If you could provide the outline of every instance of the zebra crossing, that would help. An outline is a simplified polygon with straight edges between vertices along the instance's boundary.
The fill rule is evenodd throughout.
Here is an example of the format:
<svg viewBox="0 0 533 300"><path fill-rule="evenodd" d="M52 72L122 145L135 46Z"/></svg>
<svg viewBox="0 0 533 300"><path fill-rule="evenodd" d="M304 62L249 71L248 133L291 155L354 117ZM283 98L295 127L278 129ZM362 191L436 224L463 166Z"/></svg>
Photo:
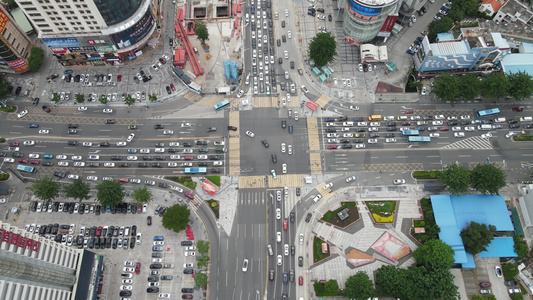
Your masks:
<svg viewBox="0 0 533 300"><path fill-rule="evenodd" d="M244 190L239 192L238 201L238 205L258 205L273 204L277 208L281 208L282 212L282 218L285 219L289 218L290 212L297 203L297 202L301 200L301 196L296 196L296 188L289 188L286 196L283 188L278 188L276 189L265 189L250 191L252 190ZM281 192L281 201L277 202L277 192Z"/></svg>
<svg viewBox="0 0 533 300"><path fill-rule="evenodd" d="M484 150L488 150L493 149L493 147L489 140L490 139L483 138L479 136L475 136L473 137L467 138L450 144L440 148L443 149L463 149Z"/></svg>
<svg viewBox="0 0 533 300"><path fill-rule="evenodd" d="M238 205L260 205L262 206L266 204L267 198L265 191L261 189L262 190L248 191L240 191L238 197Z"/></svg>

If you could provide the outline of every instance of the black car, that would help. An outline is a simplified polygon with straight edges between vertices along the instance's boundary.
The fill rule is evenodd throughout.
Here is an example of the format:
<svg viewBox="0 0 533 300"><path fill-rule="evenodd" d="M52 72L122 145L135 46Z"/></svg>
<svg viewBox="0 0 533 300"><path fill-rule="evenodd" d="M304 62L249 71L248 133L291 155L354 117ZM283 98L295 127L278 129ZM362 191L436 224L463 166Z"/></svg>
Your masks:
<svg viewBox="0 0 533 300"><path fill-rule="evenodd" d="M155 159L158 160L165 160L166 158L166 157L162 155L155 156Z"/></svg>
<svg viewBox="0 0 533 300"><path fill-rule="evenodd" d="M387 131L396 131L396 127L387 127Z"/></svg>
<svg viewBox="0 0 533 300"><path fill-rule="evenodd" d="M191 241L182 241L181 244L181 246L189 246L193 245L193 242Z"/></svg>
<svg viewBox="0 0 533 300"><path fill-rule="evenodd" d="M107 119L105 123L106 124L115 124L116 122L116 120L114 119Z"/></svg>
<svg viewBox="0 0 533 300"><path fill-rule="evenodd" d="M109 147L110 145L110 143L106 142L101 142L100 145L100 147Z"/></svg>
<svg viewBox="0 0 533 300"><path fill-rule="evenodd" d="M118 155L113 155L115 156L111 156L110 159L113 160L122 160L123 158L122 156Z"/></svg>
<svg viewBox="0 0 533 300"><path fill-rule="evenodd" d="M17 158L21 158L25 155L24 154L19 152L16 152L12 154L12 157Z"/></svg>
<svg viewBox="0 0 533 300"><path fill-rule="evenodd" d="M352 145L350 144L344 144L340 147L343 149L352 149Z"/></svg>
<svg viewBox="0 0 533 300"><path fill-rule="evenodd" d="M118 240L117 238L113 238L112 247L113 249L117 249L118 244Z"/></svg>
<svg viewBox="0 0 533 300"><path fill-rule="evenodd" d="M293 69L295 68L295 64L294 61L291 61L290 64L290 68Z"/></svg>
<svg viewBox="0 0 533 300"><path fill-rule="evenodd" d="M18 86L15 92L16 95L18 96L20 94L22 87L19 86L19 88Z"/></svg>
<svg viewBox="0 0 533 300"><path fill-rule="evenodd" d="M164 129L164 125L159 124L155 124L157 125L154 125L154 129Z"/></svg>
<svg viewBox="0 0 533 300"><path fill-rule="evenodd" d="M392 138L396 135L393 133L385 133L384 136L386 138Z"/></svg>
<svg viewBox="0 0 533 300"><path fill-rule="evenodd" d="M221 169L216 168L214 169L209 170L212 172L210 173L222 173Z"/></svg>
<svg viewBox="0 0 533 300"><path fill-rule="evenodd" d="M44 162L43 161L42 166L52 166L55 164L52 162L46 161L48 162Z"/></svg>
<svg viewBox="0 0 533 300"><path fill-rule="evenodd" d="M520 126L520 124L515 123L511 123L510 125L509 123L509 128L512 128L510 129L515 128L519 128Z"/></svg>
<svg viewBox="0 0 533 300"><path fill-rule="evenodd" d="M167 188L170 186L166 183L159 183L159 187L163 188Z"/></svg>
<svg viewBox="0 0 533 300"><path fill-rule="evenodd" d="M150 264L150 269L160 269L162 268L162 264L156 263L152 264Z"/></svg>
<svg viewBox="0 0 533 300"><path fill-rule="evenodd" d="M147 160L152 160L155 158L152 156L143 156L142 159L146 161Z"/></svg>
<svg viewBox="0 0 533 300"><path fill-rule="evenodd" d="M454 120L450 120L452 121L448 121L447 124L449 126L453 126L458 124L458 122Z"/></svg>
<svg viewBox="0 0 533 300"><path fill-rule="evenodd" d="M175 148L170 148L166 150L168 151L166 152L171 153L176 153L179 151Z"/></svg>
<svg viewBox="0 0 533 300"><path fill-rule="evenodd" d="M208 148L199 148L198 151L200 153L208 153L209 152Z"/></svg>
<svg viewBox="0 0 533 300"><path fill-rule="evenodd" d="M170 87L171 86L166 86L166 90L169 95L173 92L172 91Z"/></svg>
<svg viewBox="0 0 533 300"><path fill-rule="evenodd" d="M68 141L67 145L68 144L70 146L77 146L79 143L76 141Z"/></svg>
<svg viewBox="0 0 533 300"><path fill-rule="evenodd" d="M293 223L294 223L295 219L295 215L294 212L291 212L290 215L290 222Z"/></svg>
<svg viewBox="0 0 533 300"><path fill-rule="evenodd" d="M276 154L272 154L271 157L273 163L277 163L277 159Z"/></svg>
<svg viewBox="0 0 533 300"><path fill-rule="evenodd" d="M301 268L303 265L303 258L304 257L300 256L298 258L298 264Z"/></svg>
<svg viewBox="0 0 533 300"><path fill-rule="evenodd" d="M331 21L332 21L332 16L330 13L328 16L328 20Z"/></svg>
<svg viewBox="0 0 533 300"><path fill-rule="evenodd" d="M150 166L150 164L148 163L141 162L143 163L139 163L138 166L140 168L146 168Z"/></svg>
<svg viewBox="0 0 533 300"><path fill-rule="evenodd" d="M37 106L40 100L39 98L34 98L33 101L33 105L36 106Z"/></svg>
<svg viewBox="0 0 533 300"><path fill-rule="evenodd" d="M65 177L67 175L64 173L58 172L54 172L54 176L59 177L61 179Z"/></svg>
<svg viewBox="0 0 533 300"><path fill-rule="evenodd" d="M192 288L182 288L181 291L183 293L194 293L194 289Z"/></svg>
<svg viewBox="0 0 533 300"><path fill-rule="evenodd" d="M162 258L163 256L163 254L159 252L153 252L152 254L152 258Z"/></svg>
<svg viewBox="0 0 533 300"><path fill-rule="evenodd" d="M301 194L301 190L298 186L296 189L296 196L300 196Z"/></svg>
<svg viewBox="0 0 533 300"><path fill-rule="evenodd" d="M123 297L126 296L131 296L132 294L132 292L130 291L122 291L118 294Z"/></svg>
<svg viewBox="0 0 533 300"><path fill-rule="evenodd" d="M198 165L200 167L207 167L208 165L208 163L206 162L199 162Z"/></svg>
<svg viewBox="0 0 533 300"><path fill-rule="evenodd" d="M237 127L233 126L228 126L228 130L237 131L238 130Z"/></svg>
<svg viewBox="0 0 533 300"><path fill-rule="evenodd" d="M161 280L172 280L173 278L173 276L171 275L163 275L162 277L161 275Z"/></svg>
<svg viewBox="0 0 533 300"><path fill-rule="evenodd" d="M157 293L159 292L159 288L157 287L148 287L147 289L147 293ZM151 275L150 277L152 277Z"/></svg>
<svg viewBox="0 0 533 300"><path fill-rule="evenodd" d="M186 274L194 274L194 270L189 268L188 269L184 269L183 273Z"/></svg>
<svg viewBox="0 0 533 300"><path fill-rule="evenodd" d="M162 164L160 163L152 163L152 167L158 168L162 168Z"/></svg>
<svg viewBox="0 0 533 300"><path fill-rule="evenodd" d="M311 220L312 214L310 213L308 213L305 219L305 222L309 222Z"/></svg>
<svg viewBox="0 0 533 300"><path fill-rule="evenodd" d="M196 143L196 145L207 145L208 143L208 141L204 140L197 140Z"/></svg>

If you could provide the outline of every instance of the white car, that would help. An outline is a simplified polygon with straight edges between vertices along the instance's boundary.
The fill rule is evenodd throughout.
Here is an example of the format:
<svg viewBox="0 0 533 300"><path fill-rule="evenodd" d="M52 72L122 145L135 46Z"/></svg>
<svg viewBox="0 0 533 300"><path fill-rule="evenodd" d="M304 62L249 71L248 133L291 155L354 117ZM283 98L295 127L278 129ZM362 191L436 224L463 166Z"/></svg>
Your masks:
<svg viewBox="0 0 533 300"><path fill-rule="evenodd" d="M138 159L137 156L127 156L127 160L134 161Z"/></svg>
<svg viewBox="0 0 533 300"><path fill-rule="evenodd" d="M141 182L141 180L136 178L132 178L131 180L130 178L130 183L140 184ZM143 208L144 210L144 205ZM144 212L146 212L145 210Z"/></svg>
<svg viewBox="0 0 533 300"><path fill-rule="evenodd" d="M462 120L470 120L471 119L470 115L463 115L459 118Z"/></svg>
<svg viewBox="0 0 533 300"><path fill-rule="evenodd" d="M107 108L105 109L103 109L103 113L113 113L113 109Z"/></svg>
<svg viewBox="0 0 533 300"><path fill-rule="evenodd" d="M282 165L282 173L285 174L287 173L287 165L288 164L284 163Z"/></svg>
<svg viewBox="0 0 533 300"><path fill-rule="evenodd" d="M134 268L130 267L124 267L123 270L125 272L134 272L135 270Z"/></svg>
<svg viewBox="0 0 533 300"><path fill-rule="evenodd" d="M517 134L516 132L509 132L505 135L506 139L507 137L508 139Z"/></svg>
<svg viewBox="0 0 533 300"><path fill-rule="evenodd" d="M250 131L246 131L246 135L252 138L256 136L255 135L254 133Z"/></svg>
<svg viewBox="0 0 533 300"><path fill-rule="evenodd" d="M86 111L88 108L84 106L81 106L80 108L79 106L77 110L80 111Z"/></svg>
<svg viewBox="0 0 533 300"><path fill-rule="evenodd" d="M146 180L145 183L147 185L155 186L155 181L150 180Z"/></svg>
<svg viewBox="0 0 533 300"><path fill-rule="evenodd" d="M174 160L178 160L182 158L181 157L180 155L172 155L171 154L170 159Z"/></svg>
<svg viewBox="0 0 533 300"><path fill-rule="evenodd" d="M157 246L160 245L164 245L164 241L155 241L154 240L153 245ZM188 250L196 250L194 249L185 249Z"/></svg>
<svg viewBox="0 0 533 300"><path fill-rule="evenodd" d="M374 144L378 143L378 140L376 139L368 139L368 143L370 144Z"/></svg>
<svg viewBox="0 0 533 300"><path fill-rule="evenodd" d="M492 136L492 134L490 133L485 133L487 134L482 134L481 137L487 139L491 138Z"/></svg>
<svg viewBox="0 0 533 300"><path fill-rule="evenodd" d="M138 151L142 154L148 154L150 153L150 149L144 148L142 149L141 149Z"/></svg>
<svg viewBox="0 0 533 300"><path fill-rule="evenodd" d="M127 139L127 142L130 142L134 139L135 135L134 133L131 133Z"/></svg>
<svg viewBox="0 0 533 300"><path fill-rule="evenodd" d="M362 144L356 144L355 147L357 149L362 149L366 147L365 144L361 143Z"/></svg>
<svg viewBox="0 0 533 300"><path fill-rule="evenodd" d="M131 279L123 279L122 282L124 284L132 284L133 282L133 280Z"/></svg>
<svg viewBox="0 0 533 300"><path fill-rule="evenodd" d="M289 58L289 54L287 50L285 50L284 53L284 58L287 59Z"/></svg>
<svg viewBox="0 0 533 300"><path fill-rule="evenodd" d="M380 131L379 130L379 128L377 127L371 127L367 130L370 132Z"/></svg>
<svg viewBox="0 0 533 300"><path fill-rule="evenodd" d="M24 141L23 144L25 146L33 146L35 145L35 141Z"/></svg>
<svg viewBox="0 0 533 300"><path fill-rule="evenodd" d="M166 135L172 135L173 134L173 130L164 130L163 134Z"/></svg>
<svg viewBox="0 0 533 300"><path fill-rule="evenodd" d="M278 231L276 234L276 239L278 243L281 242L281 232Z"/></svg>
<svg viewBox="0 0 533 300"><path fill-rule="evenodd" d="M108 168L115 167L115 163L110 162L106 162L105 164L104 162L104 167L110 167Z"/></svg>
<svg viewBox="0 0 533 300"><path fill-rule="evenodd" d="M223 164L223 162L221 161L214 161L213 164L213 166L222 166ZM291 154L290 152L289 154Z"/></svg>
<svg viewBox="0 0 533 300"><path fill-rule="evenodd" d="M178 147L180 145L179 142L170 142L169 145L171 147Z"/></svg>
<svg viewBox="0 0 533 300"><path fill-rule="evenodd" d="M208 156L206 155L198 155L197 158L199 160L204 160L208 159Z"/></svg>
<svg viewBox="0 0 533 300"><path fill-rule="evenodd" d="M454 137L458 138L465 137L465 133L463 132L455 132L454 135Z"/></svg>
<svg viewBox="0 0 533 300"><path fill-rule="evenodd" d="M21 111L19 114L17 114L18 119L19 118L21 118L28 114L28 111L26 110Z"/></svg>
<svg viewBox="0 0 533 300"><path fill-rule="evenodd" d="M170 186L170 189L174 190L178 192L183 193L183 189L177 186Z"/></svg>
<svg viewBox="0 0 533 300"><path fill-rule="evenodd" d="M437 126L443 125L443 121L437 120L436 121L432 121L432 125Z"/></svg>
<svg viewBox="0 0 533 300"><path fill-rule="evenodd" d="M29 154L29 158L37 159L41 156L39 154Z"/></svg>
<svg viewBox="0 0 533 300"><path fill-rule="evenodd" d="M280 266L282 265L282 255L278 255L277 258L277 265Z"/></svg>
<svg viewBox="0 0 533 300"><path fill-rule="evenodd" d="M49 130L45 129L41 130L39 130L39 134L49 134Z"/></svg>
<svg viewBox="0 0 533 300"><path fill-rule="evenodd" d="M68 179L70 179L74 180L79 179L79 176L74 174L70 174L66 177L68 177Z"/></svg>
<svg viewBox="0 0 533 300"><path fill-rule="evenodd" d="M290 245L286 244L284 246L284 255L287 256L289 255L289 246Z"/></svg>
<svg viewBox="0 0 533 300"><path fill-rule="evenodd" d="M60 161L59 163L58 161L58 166L60 166L67 167L69 164L69 162L64 161Z"/></svg>
<svg viewBox="0 0 533 300"><path fill-rule="evenodd" d="M332 187L333 185L333 183L331 182L329 183L328 183L322 188L325 190Z"/></svg>
<svg viewBox="0 0 533 300"><path fill-rule="evenodd" d="M286 145L287 144L283 143L281 145L281 152L284 153L286 152Z"/></svg>
<svg viewBox="0 0 533 300"><path fill-rule="evenodd" d="M396 179L392 182L396 185L398 185L405 184L405 180L403 179Z"/></svg>
<svg viewBox="0 0 533 300"><path fill-rule="evenodd" d="M457 117L455 116L449 116L448 115L447 120L457 120Z"/></svg>
<svg viewBox="0 0 533 300"><path fill-rule="evenodd" d="M92 146L92 142L84 142L83 141L82 146L88 147L91 147Z"/></svg>
<svg viewBox="0 0 533 300"><path fill-rule="evenodd" d="M279 219L277 220L281 219L281 210L280 208L276 208L276 219Z"/></svg>
<svg viewBox="0 0 533 300"><path fill-rule="evenodd" d="M98 180L98 177L96 176L87 176L87 180L90 181L94 181Z"/></svg>
<svg viewBox="0 0 533 300"><path fill-rule="evenodd" d="M75 161L73 165L76 167L83 167L85 166L85 162L81 162L77 161L76 163Z"/></svg>
<svg viewBox="0 0 533 300"><path fill-rule="evenodd" d="M474 131L475 129L475 127L473 126L467 126L463 129L466 131Z"/></svg>
<svg viewBox="0 0 533 300"><path fill-rule="evenodd" d="M90 160L99 160L99 155L91 155L87 158Z"/></svg>
<svg viewBox="0 0 533 300"><path fill-rule="evenodd" d="M461 131L461 127L459 126L455 126L457 127L452 127L452 131Z"/></svg>
<svg viewBox="0 0 533 300"><path fill-rule="evenodd" d="M374 127L379 127L380 125L380 123L378 122L371 122L369 125L369 126Z"/></svg>
<svg viewBox="0 0 533 300"><path fill-rule="evenodd" d="M430 133L429 136L435 138L436 138L440 137L440 133Z"/></svg>
<svg viewBox="0 0 533 300"><path fill-rule="evenodd" d="M185 252L185 254L183 255L188 256L196 256L195 253L196 252Z"/></svg>
<svg viewBox="0 0 533 300"><path fill-rule="evenodd" d="M351 177L346 178L346 182L348 183L356 179L356 177L355 176L351 176Z"/></svg>
<svg viewBox="0 0 533 300"><path fill-rule="evenodd" d="M331 138L335 138L339 136L338 134L334 133L328 133L327 132L326 137Z"/></svg>
<svg viewBox="0 0 533 300"><path fill-rule="evenodd" d="M244 90L242 90L240 91L239 92L237 95L237 98L241 98L244 94Z"/></svg>
<svg viewBox="0 0 533 300"><path fill-rule="evenodd" d="M426 95L427 93L427 89L425 86L422 88L421 95Z"/></svg>
<svg viewBox="0 0 533 300"><path fill-rule="evenodd" d="M445 116L443 115L435 115L434 118L436 120L441 120L445 119Z"/></svg>
<svg viewBox="0 0 533 300"><path fill-rule="evenodd" d="M133 290L133 287L130 285L121 285L120 288L120 290L129 290L129 291Z"/></svg>
<svg viewBox="0 0 533 300"><path fill-rule="evenodd" d="M309 91L305 85L302 85L301 88L304 93L308 93Z"/></svg>
<svg viewBox="0 0 533 300"><path fill-rule="evenodd" d="M191 127L191 123L183 123L182 122L181 127Z"/></svg>
<svg viewBox="0 0 533 300"><path fill-rule="evenodd" d="M118 147L124 147L128 144L125 142L117 142L116 145Z"/></svg>
<svg viewBox="0 0 533 300"><path fill-rule="evenodd" d="M299 237L299 244L302 245L303 245L304 241L304 234L300 234Z"/></svg>
<svg viewBox="0 0 533 300"><path fill-rule="evenodd" d="M398 141L394 138L388 138L384 141L387 143L395 143Z"/></svg>
<svg viewBox="0 0 533 300"><path fill-rule="evenodd" d="M366 122L359 122L358 121L357 126L362 127L367 127L368 125L368 123ZM349 122L345 122L342 124L346 124L346 126L351 126L348 124L350 124Z"/></svg>
<svg viewBox="0 0 533 300"><path fill-rule="evenodd" d="M174 162L169 162L167 166L170 167L178 167L178 164Z"/></svg>

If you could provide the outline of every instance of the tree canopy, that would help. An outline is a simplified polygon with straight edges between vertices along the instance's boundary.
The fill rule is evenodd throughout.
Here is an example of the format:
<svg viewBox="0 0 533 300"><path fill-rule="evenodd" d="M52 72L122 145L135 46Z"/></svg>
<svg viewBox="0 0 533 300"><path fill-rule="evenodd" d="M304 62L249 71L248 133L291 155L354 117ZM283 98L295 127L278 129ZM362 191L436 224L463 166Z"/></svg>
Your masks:
<svg viewBox="0 0 533 300"><path fill-rule="evenodd" d="M65 192L67 197L72 198L79 201L86 200L90 198L89 194L90 190L90 184L86 183L84 183L82 179L78 178L71 183L63 187L63 191Z"/></svg>
<svg viewBox="0 0 533 300"><path fill-rule="evenodd" d="M31 54L28 58L28 67L30 71L35 72L39 71L39 70L43 63L44 59L44 52L41 48L37 47L32 47L31 50Z"/></svg>
<svg viewBox="0 0 533 300"><path fill-rule="evenodd" d="M194 274L194 279L196 286L201 287L199 288L204 288L207 286L208 282L208 278L207 274L201 273L196 273L198 274Z"/></svg>
<svg viewBox="0 0 533 300"><path fill-rule="evenodd" d="M458 79L460 84L459 88L460 98L464 100L470 100L476 98L480 93L481 82L480 81L476 75L472 74L467 74L467 75L460 77L453 76Z"/></svg>
<svg viewBox="0 0 533 300"><path fill-rule="evenodd" d="M105 94L103 94L99 97L98 101L99 99L99 102L105 105L109 102L108 101L107 98Z"/></svg>
<svg viewBox="0 0 533 300"><path fill-rule="evenodd" d="M354 275L350 276L345 283L344 296L350 299L363 300L370 298L375 294L374 290L373 283L365 272L360 271Z"/></svg>
<svg viewBox="0 0 533 300"><path fill-rule="evenodd" d="M460 235L463 241L466 251L474 255L478 254L479 252L486 251L486 248L494 238L494 234L496 230L496 226L492 225L481 224L476 222L471 222L468 226L461 231Z"/></svg>
<svg viewBox="0 0 533 300"><path fill-rule="evenodd" d="M111 207L115 207L124 201L123 200L125 192L123 187L119 181L104 180L96 186L97 194L98 201L105 207L109 205Z"/></svg>
<svg viewBox="0 0 533 300"><path fill-rule="evenodd" d="M512 73L507 75L508 79L509 85L508 89L510 96L519 101L530 98L531 94L533 94L533 81L531 76L523 71L519 71L518 73Z"/></svg>
<svg viewBox="0 0 533 300"><path fill-rule="evenodd" d="M148 96L151 102L153 102L157 101L158 98L156 93L151 93L153 94L149 94Z"/></svg>
<svg viewBox="0 0 533 300"><path fill-rule="evenodd" d="M83 94L76 94L75 97L77 103L83 103L85 100L84 96L85 97Z"/></svg>
<svg viewBox="0 0 533 300"><path fill-rule="evenodd" d="M199 253L203 254L207 254L209 250L210 245L208 241L200 240L197 243L197 248Z"/></svg>
<svg viewBox="0 0 533 300"><path fill-rule="evenodd" d="M318 66L324 66L333 61L337 53L337 44L334 36L329 32L324 33L319 33L314 37L310 40L308 53L310 59L313 59Z"/></svg>
<svg viewBox="0 0 533 300"><path fill-rule="evenodd" d="M416 260L417 264L421 265L425 267L429 270L440 269L450 269L454 261L454 250L450 246L438 239L434 239L427 242L422 246L418 248L413 252L413 256Z"/></svg>
<svg viewBox="0 0 533 300"><path fill-rule="evenodd" d="M194 30L198 39L200 40L203 45L207 39L208 41L209 39L209 33L207 27L205 23L201 21L196 21Z"/></svg>
<svg viewBox="0 0 533 300"><path fill-rule="evenodd" d="M443 172L439 175L439 179L442 184L445 185L449 192L454 195L458 195L467 194L469 188L470 170L463 166L460 166L454 163L452 163L445 168Z"/></svg>
<svg viewBox="0 0 533 300"><path fill-rule="evenodd" d="M432 89L432 93L438 98L444 101L448 101L454 104L461 95L461 92L459 88L461 85L459 77L448 74L444 74L440 77L434 79L434 85Z"/></svg>
<svg viewBox="0 0 533 300"><path fill-rule="evenodd" d="M204 268L208 266L209 264L210 259L209 256L200 256L202 257L198 257L197 260L198 261L197 264L198 267L202 267Z"/></svg>
<svg viewBox="0 0 533 300"><path fill-rule="evenodd" d="M125 97L124 102L125 104L129 106L133 105L135 103L135 99L129 94Z"/></svg>
<svg viewBox="0 0 533 300"><path fill-rule="evenodd" d="M164 228L175 231L175 232L179 232L186 229L186 227L189 223L190 211L186 205L175 204L167 209L163 216L162 220L162 224Z"/></svg>
<svg viewBox="0 0 533 300"><path fill-rule="evenodd" d="M441 20L435 20L429 23L428 27L429 35L428 33L428 38L431 42L435 42L436 40L437 34L442 33L448 32L453 26L453 19L447 16L443 16Z"/></svg>
<svg viewBox="0 0 533 300"><path fill-rule="evenodd" d="M487 194L494 195L499 194L500 189L506 186L506 177L503 171L492 164L485 163L476 165L470 174L470 183L471 187L475 189L479 192L483 194Z"/></svg>
<svg viewBox="0 0 533 300"><path fill-rule="evenodd" d="M10 91L12 88L11 84L3 77L0 77L0 98L3 99L7 98L10 94Z"/></svg>
<svg viewBox="0 0 533 300"><path fill-rule="evenodd" d="M49 177L41 177L36 180L29 189L33 192L36 197L41 200L47 202L54 200L58 196L61 189L60 183L56 181Z"/></svg>
<svg viewBox="0 0 533 300"><path fill-rule="evenodd" d="M152 200L152 194L150 190L145 186L143 187L142 187L135 189L131 195L132 199L134 199L135 202L140 203L147 203Z"/></svg>
<svg viewBox="0 0 533 300"><path fill-rule="evenodd" d="M485 98L493 98L498 99L509 95L508 90L509 86L508 77L499 73L494 72L483 78L481 82L481 86L482 94Z"/></svg>
<svg viewBox="0 0 533 300"><path fill-rule="evenodd" d="M522 261L526 261L529 257L529 248L527 244L523 239L522 237L518 236L513 236L514 245L514 249L517 254L519 259Z"/></svg>
<svg viewBox="0 0 533 300"><path fill-rule="evenodd" d="M60 100L60 95L56 92L55 91L52 95L52 97L51 101L57 104L58 103L59 103L61 99Z"/></svg>

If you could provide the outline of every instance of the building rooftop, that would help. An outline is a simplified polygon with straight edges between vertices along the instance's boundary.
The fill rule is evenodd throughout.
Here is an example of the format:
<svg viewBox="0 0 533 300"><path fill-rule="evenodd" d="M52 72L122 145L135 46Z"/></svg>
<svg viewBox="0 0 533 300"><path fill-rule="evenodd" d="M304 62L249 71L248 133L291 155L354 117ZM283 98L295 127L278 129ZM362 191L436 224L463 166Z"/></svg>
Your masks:
<svg viewBox="0 0 533 300"><path fill-rule="evenodd" d="M493 38L489 29L484 29L477 27L467 27L465 28L461 28L461 34L463 38L468 44L471 49L479 48L494 47L495 45Z"/></svg>
<svg viewBox="0 0 533 300"><path fill-rule="evenodd" d="M503 71L507 74L513 73L524 72L530 75L533 75L533 53L513 53L505 56L501 63Z"/></svg>
<svg viewBox="0 0 533 300"><path fill-rule="evenodd" d="M446 42L432 43L431 45L431 49L433 53L434 56L443 55L448 55L465 54L469 52L467 45L464 41L449 41L451 42Z"/></svg>

